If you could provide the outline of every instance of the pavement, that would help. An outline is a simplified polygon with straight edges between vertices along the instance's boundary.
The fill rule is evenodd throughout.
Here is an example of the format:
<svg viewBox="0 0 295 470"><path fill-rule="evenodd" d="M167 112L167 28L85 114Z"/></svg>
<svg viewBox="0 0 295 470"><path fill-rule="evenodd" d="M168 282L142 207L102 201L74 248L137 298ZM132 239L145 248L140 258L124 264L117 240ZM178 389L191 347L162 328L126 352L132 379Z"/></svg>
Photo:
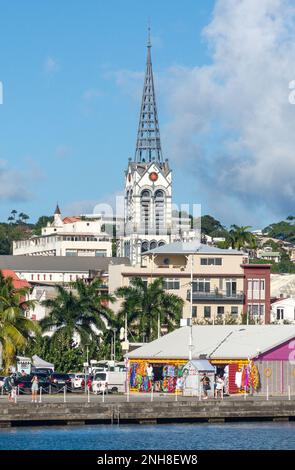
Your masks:
<svg viewBox="0 0 295 470"><path fill-rule="evenodd" d="M85 394L84 392L76 393L61 393L51 395L47 394L42 394L41 399L41 403L89 403L116 403L137 402L173 402L200 401L198 397L193 397L189 396L185 397L173 394L154 393L152 396L150 393L130 393L129 396L125 394L107 394L103 395ZM223 401L243 401L249 400L262 401L260 402L266 401L266 396L235 395L224 397ZM268 400L282 401L291 401L295 403L295 395L292 395L289 400L289 396L284 395L278 396L270 396ZM16 403L31 403L31 395L26 395L20 394L16 399ZM8 403L7 395L0 395L0 406ZM222 400L220 398L216 399L210 398L204 401L208 403L216 404ZM38 402L40 402L40 394L38 394Z"/></svg>

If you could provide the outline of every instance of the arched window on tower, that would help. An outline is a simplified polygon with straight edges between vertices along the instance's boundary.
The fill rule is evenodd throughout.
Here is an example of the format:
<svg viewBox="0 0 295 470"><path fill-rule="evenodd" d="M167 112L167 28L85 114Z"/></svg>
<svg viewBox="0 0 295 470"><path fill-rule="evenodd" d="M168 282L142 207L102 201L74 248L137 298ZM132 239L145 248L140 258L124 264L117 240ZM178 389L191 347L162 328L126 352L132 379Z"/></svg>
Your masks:
<svg viewBox="0 0 295 470"><path fill-rule="evenodd" d="M150 191L146 190L143 190L141 194L141 226L144 231L145 234L147 235L149 231L150 221L150 213L151 199L151 195Z"/></svg>
<svg viewBox="0 0 295 470"><path fill-rule="evenodd" d="M156 248L157 248L157 241L156 240L152 240L150 243L150 250L152 250Z"/></svg>
<svg viewBox="0 0 295 470"><path fill-rule="evenodd" d="M125 220L128 221L130 216L130 204L129 193L129 189L126 193L125 202Z"/></svg>
<svg viewBox="0 0 295 470"><path fill-rule="evenodd" d="M149 248L149 242L147 240L143 240L145 241L142 241L141 248L141 253L147 252Z"/></svg>
<svg viewBox="0 0 295 470"><path fill-rule="evenodd" d="M165 194L163 190L157 190L154 197L155 203L155 222L156 234L160 234L163 230L165 226Z"/></svg>
<svg viewBox="0 0 295 470"><path fill-rule="evenodd" d="M134 214L133 201L133 191L131 188L129 196L129 220L133 219Z"/></svg>

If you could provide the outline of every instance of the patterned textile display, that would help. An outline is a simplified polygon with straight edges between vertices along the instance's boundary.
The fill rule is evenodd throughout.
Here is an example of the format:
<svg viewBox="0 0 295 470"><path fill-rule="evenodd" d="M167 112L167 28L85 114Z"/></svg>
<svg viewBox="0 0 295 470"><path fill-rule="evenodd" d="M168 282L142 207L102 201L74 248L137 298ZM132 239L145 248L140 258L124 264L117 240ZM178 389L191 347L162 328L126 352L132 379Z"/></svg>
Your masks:
<svg viewBox="0 0 295 470"><path fill-rule="evenodd" d="M249 377L250 385L254 388L252 389L257 390L259 386L259 373L258 369L256 365L252 360L250 363L250 373Z"/></svg>

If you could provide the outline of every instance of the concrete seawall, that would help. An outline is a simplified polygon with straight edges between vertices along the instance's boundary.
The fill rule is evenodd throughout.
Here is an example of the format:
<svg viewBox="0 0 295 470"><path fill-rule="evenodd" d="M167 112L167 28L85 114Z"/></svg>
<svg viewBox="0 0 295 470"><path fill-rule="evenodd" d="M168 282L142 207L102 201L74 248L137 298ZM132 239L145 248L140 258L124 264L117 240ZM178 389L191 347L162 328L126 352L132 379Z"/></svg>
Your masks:
<svg viewBox="0 0 295 470"><path fill-rule="evenodd" d="M217 422L247 420L295 420L295 401L280 401L276 400L262 401L248 399L247 401L237 400L238 401L203 402L192 400L173 402L168 402L106 403L43 403L37 404L27 403L7 404L2 403L0 409L0 427L27 425L74 424L91 424L96 423L106 424L131 423L155 423L188 421L203 422Z"/></svg>

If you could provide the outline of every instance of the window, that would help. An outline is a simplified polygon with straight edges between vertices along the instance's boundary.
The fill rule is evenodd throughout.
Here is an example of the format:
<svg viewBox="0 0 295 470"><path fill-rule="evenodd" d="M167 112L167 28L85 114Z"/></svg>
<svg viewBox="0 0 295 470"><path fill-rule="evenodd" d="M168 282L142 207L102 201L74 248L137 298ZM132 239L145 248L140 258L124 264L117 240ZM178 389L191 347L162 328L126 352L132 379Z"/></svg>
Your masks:
<svg viewBox="0 0 295 470"><path fill-rule="evenodd" d="M78 256L78 254L77 250L66 249L66 256Z"/></svg>
<svg viewBox="0 0 295 470"><path fill-rule="evenodd" d="M222 264L222 258L201 258L201 265L216 265L221 266Z"/></svg>
<svg viewBox="0 0 295 470"><path fill-rule="evenodd" d="M198 307L194 306L192 308L192 318L196 318L197 316L197 308Z"/></svg>
<svg viewBox="0 0 295 470"><path fill-rule="evenodd" d="M95 252L95 256L98 257L106 257L107 254L105 250L96 250Z"/></svg>
<svg viewBox="0 0 295 470"><path fill-rule="evenodd" d="M284 318L284 309L282 308L277 308L276 312L277 316L277 320L283 320Z"/></svg>
<svg viewBox="0 0 295 470"><path fill-rule="evenodd" d="M209 306L204 306L204 318L210 318L211 316L211 307Z"/></svg>
<svg viewBox="0 0 295 470"><path fill-rule="evenodd" d="M180 280L176 278L168 278L164 279L164 288L168 290L176 290L180 289Z"/></svg>
<svg viewBox="0 0 295 470"><path fill-rule="evenodd" d="M236 297L237 293L237 283L235 279L227 279L226 282L226 296L229 297Z"/></svg>
<svg viewBox="0 0 295 470"><path fill-rule="evenodd" d="M144 190L141 194L141 225L145 232L145 234L148 234L148 229L150 225L150 211L151 195L149 191L148 190Z"/></svg>
<svg viewBox="0 0 295 470"><path fill-rule="evenodd" d="M150 250L152 250L156 248L157 246L157 241L153 240L150 242Z"/></svg>
<svg viewBox="0 0 295 470"><path fill-rule="evenodd" d="M238 314L238 307L236 306L232 306L231 309L231 315L233 315L237 316Z"/></svg>
<svg viewBox="0 0 295 470"><path fill-rule="evenodd" d="M43 278L44 282L46 279L46 275L44 273Z"/></svg>
<svg viewBox="0 0 295 470"><path fill-rule="evenodd" d="M224 313L224 306L218 306L217 309L217 315L223 315Z"/></svg>
<svg viewBox="0 0 295 470"><path fill-rule="evenodd" d="M52 281L52 275L51 274L49 275L50 281Z"/></svg>
<svg viewBox="0 0 295 470"><path fill-rule="evenodd" d="M143 253L147 251L148 251L149 247L149 242L147 241L143 241L141 245L141 252Z"/></svg>
<svg viewBox="0 0 295 470"><path fill-rule="evenodd" d="M195 279L197 280L193 281L193 292L210 292L210 279Z"/></svg>
<svg viewBox="0 0 295 470"><path fill-rule="evenodd" d="M155 206L155 220L156 234L159 234L160 230L160 229L164 227L165 219L165 195L163 191L161 190L156 190L154 198L155 198L154 202Z"/></svg>
<svg viewBox="0 0 295 470"><path fill-rule="evenodd" d="M34 280L34 274L31 274L31 280Z"/></svg>
<svg viewBox="0 0 295 470"><path fill-rule="evenodd" d="M146 278L141 278L141 279L144 284L146 288L148 284L148 279Z"/></svg>

